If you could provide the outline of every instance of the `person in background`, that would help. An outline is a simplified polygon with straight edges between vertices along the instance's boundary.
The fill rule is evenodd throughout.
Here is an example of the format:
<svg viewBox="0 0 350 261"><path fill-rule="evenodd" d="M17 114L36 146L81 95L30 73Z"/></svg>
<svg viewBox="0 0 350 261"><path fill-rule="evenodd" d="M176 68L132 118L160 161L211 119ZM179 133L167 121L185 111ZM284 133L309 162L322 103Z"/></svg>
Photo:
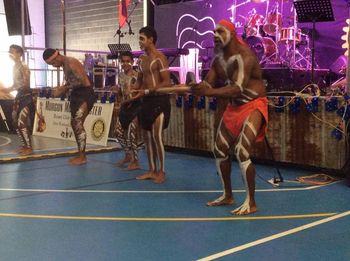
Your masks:
<svg viewBox="0 0 350 261"><path fill-rule="evenodd" d="M123 164L129 163L127 170L135 170L140 169L138 155L137 132L138 121L137 116L139 112L141 103L139 99L134 101L126 104L122 104L119 113L119 117L117 121L116 128L116 136L123 149L125 153L124 158L117 162L117 166L121 167L125 165ZM122 97L122 101L131 98L131 91L135 86L137 79L137 72L133 68L133 56L131 52L127 51L120 54L120 59L121 67L123 71L119 74L119 87L120 93Z"/></svg>
<svg viewBox="0 0 350 261"><path fill-rule="evenodd" d="M8 88L2 88L2 92L9 93L13 91L17 91L13 106L12 117L14 127L21 141L22 145L18 152L19 154L24 155L28 155L33 153L31 138L31 134L35 108L32 95L32 92L30 88L30 71L27 65L21 61L21 57L23 56L24 52L22 47L14 44L9 47L9 54L10 58L14 61L13 74L13 85Z"/></svg>

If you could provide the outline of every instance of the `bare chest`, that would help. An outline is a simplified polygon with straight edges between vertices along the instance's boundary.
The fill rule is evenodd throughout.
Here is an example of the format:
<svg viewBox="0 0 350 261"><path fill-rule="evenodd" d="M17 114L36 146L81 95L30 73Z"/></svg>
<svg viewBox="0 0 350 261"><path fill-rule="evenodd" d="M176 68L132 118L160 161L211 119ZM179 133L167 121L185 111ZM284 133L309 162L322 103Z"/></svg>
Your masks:
<svg viewBox="0 0 350 261"><path fill-rule="evenodd" d="M145 57L147 58L142 59L140 63L140 68L143 73L153 73L158 72L161 70L162 66L161 67L162 62L161 62L160 58L155 58L153 59L149 57Z"/></svg>
<svg viewBox="0 0 350 261"><path fill-rule="evenodd" d="M217 72L220 78L228 80L232 80L232 79L236 73L241 71L244 70L244 65L242 57L239 55L233 55L235 56L231 56L229 59L225 59L222 57L218 57L216 66L217 68Z"/></svg>

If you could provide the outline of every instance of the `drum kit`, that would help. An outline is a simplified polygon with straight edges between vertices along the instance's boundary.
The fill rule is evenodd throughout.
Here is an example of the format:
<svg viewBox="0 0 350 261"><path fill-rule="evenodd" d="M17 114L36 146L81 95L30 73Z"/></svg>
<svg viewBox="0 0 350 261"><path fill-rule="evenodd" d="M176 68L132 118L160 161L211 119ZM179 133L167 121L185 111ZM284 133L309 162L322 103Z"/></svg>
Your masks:
<svg viewBox="0 0 350 261"><path fill-rule="evenodd" d="M309 35L302 33L301 29L297 27L296 18L296 13L293 6L291 12L294 13L286 18L292 26L284 27L283 24L283 3L287 0L277 0L271 8L269 8L270 0L250 0L246 2L252 2L257 4L266 3L266 12L265 16L256 12L255 7L248 14L247 18L245 18L244 33L243 37L258 58L262 66L267 66L270 64L282 64L295 69L310 69L311 65L310 48L310 44Z"/></svg>

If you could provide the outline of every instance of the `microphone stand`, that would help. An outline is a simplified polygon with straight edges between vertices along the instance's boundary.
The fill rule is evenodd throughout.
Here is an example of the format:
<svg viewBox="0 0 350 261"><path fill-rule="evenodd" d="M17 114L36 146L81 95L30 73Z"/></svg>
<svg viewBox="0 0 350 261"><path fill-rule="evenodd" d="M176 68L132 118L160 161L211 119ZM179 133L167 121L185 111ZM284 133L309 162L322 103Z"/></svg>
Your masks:
<svg viewBox="0 0 350 261"><path fill-rule="evenodd" d="M113 37L117 37L115 36L118 35L118 46L116 63L117 71L117 75L119 76L120 71L119 64L119 60L121 49L120 51L121 37L123 37L127 34L132 35L134 35L134 32L132 31L131 24L131 20L128 20L127 18L126 22L128 25L128 32L124 32L124 33L121 31L122 25L120 25L119 23L118 28ZM132 15L136 8L138 4L138 2L134 2L134 3L133 7L128 16L129 17ZM119 84L119 79L117 76L117 84Z"/></svg>
<svg viewBox="0 0 350 261"><path fill-rule="evenodd" d="M131 20L128 20L126 21L128 25L128 30L129 28L128 33L130 35L134 35L134 32L132 31L131 24ZM131 11L130 12L129 16L127 17L131 17L137 6L139 2L135 2L133 7Z"/></svg>

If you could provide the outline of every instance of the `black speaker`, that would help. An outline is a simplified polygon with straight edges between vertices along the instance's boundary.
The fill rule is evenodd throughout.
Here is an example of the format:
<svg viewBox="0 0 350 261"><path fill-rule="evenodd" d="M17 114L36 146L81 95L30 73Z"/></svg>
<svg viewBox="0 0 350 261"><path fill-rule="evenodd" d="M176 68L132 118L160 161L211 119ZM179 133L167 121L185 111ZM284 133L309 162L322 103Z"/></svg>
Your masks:
<svg viewBox="0 0 350 261"><path fill-rule="evenodd" d="M291 69L287 68L266 68L262 69L262 78L266 81L267 85L267 91L271 92L272 91L293 91L294 89L293 76L293 72Z"/></svg>
<svg viewBox="0 0 350 261"><path fill-rule="evenodd" d="M104 88L104 69L100 67L96 67L96 65L93 70L94 82L94 87L97 88Z"/></svg>
<svg viewBox="0 0 350 261"><path fill-rule="evenodd" d="M7 22L8 32L10 36L15 35L22 35L22 23L21 18L22 14L21 7L21 1L23 0L4 0L4 4L6 17ZM24 35L30 35L32 34L30 21L29 16L27 1L28 0L24 0Z"/></svg>
<svg viewBox="0 0 350 261"><path fill-rule="evenodd" d="M117 70L114 68L108 68L106 69L105 82L105 87L108 87L109 88L116 85L116 80Z"/></svg>

